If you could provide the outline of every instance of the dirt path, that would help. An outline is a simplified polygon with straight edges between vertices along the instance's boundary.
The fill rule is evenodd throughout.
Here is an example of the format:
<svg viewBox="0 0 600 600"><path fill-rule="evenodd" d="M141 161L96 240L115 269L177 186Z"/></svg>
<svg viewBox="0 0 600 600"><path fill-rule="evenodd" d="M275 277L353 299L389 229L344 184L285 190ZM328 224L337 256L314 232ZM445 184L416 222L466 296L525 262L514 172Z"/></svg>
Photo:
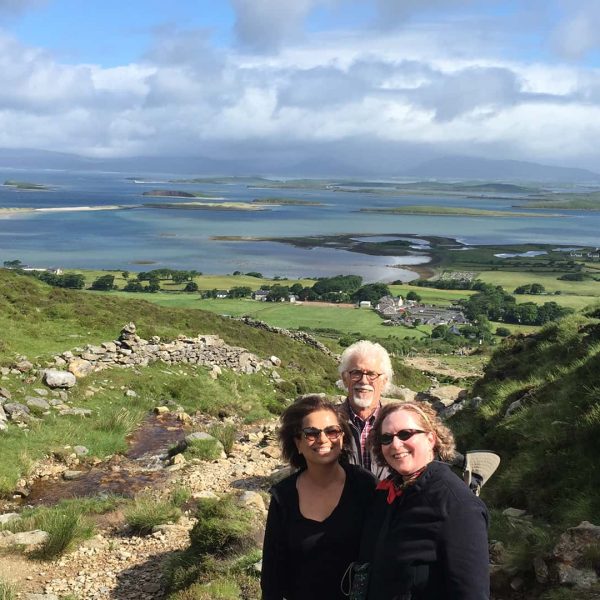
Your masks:
<svg viewBox="0 0 600 600"><path fill-rule="evenodd" d="M34 561L16 554L0 555L0 579L15 584L19 591L18 597L27 600L29 594L48 594L48 600L70 595L79 600L102 600L107 599L130 600L162 600L165 596L160 566L175 552L189 546L189 531L194 523L193 511L185 515L177 525L168 525L148 536L132 535L128 530L123 516L119 511L100 518L97 535L73 552L51 562ZM167 488L183 485L196 497L234 490L253 490L266 489L269 484L268 476L280 466L278 451L270 442L272 429L266 427L266 431L248 432L237 442L229 458L208 462L186 463L181 470L172 472Z"/></svg>

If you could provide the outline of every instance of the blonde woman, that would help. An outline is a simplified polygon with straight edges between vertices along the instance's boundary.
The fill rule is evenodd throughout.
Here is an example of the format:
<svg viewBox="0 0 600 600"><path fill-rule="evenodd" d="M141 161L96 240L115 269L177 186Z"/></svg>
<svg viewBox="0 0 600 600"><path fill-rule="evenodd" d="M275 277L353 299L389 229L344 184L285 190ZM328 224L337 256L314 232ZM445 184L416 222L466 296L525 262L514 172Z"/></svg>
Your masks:
<svg viewBox="0 0 600 600"><path fill-rule="evenodd" d="M409 403L394 403L383 406L369 436L369 443L378 464L389 466L391 475L378 484L373 505L366 520L361 547L361 562L369 562L368 600L489 600L489 566L487 530L488 518L486 506L444 462L452 459L455 449L453 434L440 420L433 408L426 402Z"/></svg>

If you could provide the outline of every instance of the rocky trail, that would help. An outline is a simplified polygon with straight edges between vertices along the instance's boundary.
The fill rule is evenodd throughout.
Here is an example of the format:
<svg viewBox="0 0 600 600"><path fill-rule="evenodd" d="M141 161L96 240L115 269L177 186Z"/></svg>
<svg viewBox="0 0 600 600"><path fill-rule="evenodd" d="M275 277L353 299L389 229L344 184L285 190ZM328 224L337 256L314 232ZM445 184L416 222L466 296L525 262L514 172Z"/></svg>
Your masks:
<svg viewBox="0 0 600 600"><path fill-rule="evenodd" d="M121 512L117 511L96 518L96 535L74 551L54 561L35 561L18 554L2 554L0 561L0 579L15 584L19 591L17 596L26 600L55 600L69 595L80 600L118 599L123 600L143 599L157 600L165 597L160 565L174 552L184 549L189 545L188 533L194 523L193 510L187 510L179 523L160 526L149 536L132 535ZM241 501L260 511L266 510L263 498L257 491L269 489L270 475L280 467L279 451L273 441L274 424L242 428L229 456L213 461L200 461L196 459L167 466L168 476L160 484L165 492L177 486L187 488L195 499L230 491L238 491Z"/></svg>

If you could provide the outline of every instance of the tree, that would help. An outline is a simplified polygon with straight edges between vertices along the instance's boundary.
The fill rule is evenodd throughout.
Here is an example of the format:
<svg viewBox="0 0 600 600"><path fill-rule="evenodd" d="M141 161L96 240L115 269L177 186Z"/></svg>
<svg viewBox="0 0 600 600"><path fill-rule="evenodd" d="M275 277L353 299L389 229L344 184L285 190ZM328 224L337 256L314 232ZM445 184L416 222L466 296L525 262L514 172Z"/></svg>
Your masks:
<svg viewBox="0 0 600 600"><path fill-rule="evenodd" d="M152 293L160 291L160 285L159 281L155 279L151 279L148 285L144 290Z"/></svg>
<svg viewBox="0 0 600 600"><path fill-rule="evenodd" d="M298 296L302 293L303 288L302 284L298 283L294 283L290 288L290 292L295 295Z"/></svg>
<svg viewBox="0 0 600 600"><path fill-rule="evenodd" d="M83 289L85 286L85 277L81 274L67 273L61 276L60 275L62 285L60 287L72 289Z"/></svg>
<svg viewBox="0 0 600 600"><path fill-rule="evenodd" d="M406 300L418 302L422 301L422 297L417 293L411 290L406 295Z"/></svg>
<svg viewBox="0 0 600 600"><path fill-rule="evenodd" d="M263 278L263 277L262 273L258 272L251 271L246 273L246 276L249 276L257 278Z"/></svg>
<svg viewBox="0 0 600 600"><path fill-rule="evenodd" d="M198 285L196 282L192 281L188 281L183 291L188 292L197 292L198 290Z"/></svg>
<svg viewBox="0 0 600 600"><path fill-rule="evenodd" d="M229 290L229 298L240 298L247 297L251 296L252 292L252 288L245 286L235 286Z"/></svg>
<svg viewBox="0 0 600 600"><path fill-rule="evenodd" d="M122 271L122 273L121 274L123 279L127 280L129 278L130 274L130 272L128 271Z"/></svg>
<svg viewBox="0 0 600 600"><path fill-rule="evenodd" d="M321 278L311 287L316 294L321 295L332 292L341 292L352 293L359 289L362 283L362 277L355 275L339 275L329 278Z"/></svg>
<svg viewBox="0 0 600 600"><path fill-rule="evenodd" d="M98 291L106 291L114 289L114 275L104 275L99 277L91 284L90 289Z"/></svg>
<svg viewBox="0 0 600 600"><path fill-rule="evenodd" d="M124 287L123 286L123 291L130 292L140 292L144 291L144 287L142 286L141 282L133 280L132 281L128 281Z"/></svg>
<svg viewBox="0 0 600 600"><path fill-rule="evenodd" d="M21 261L17 259L13 260L3 261L3 266L8 269L19 269L23 267L23 265Z"/></svg>
<svg viewBox="0 0 600 600"><path fill-rule="evenodd" d="M272 302L276 302L287 299L289 295L289 286L282 286L278 284L274 284L271 288L267 297L267 301Z"/></svg>
<svg viewBox="0 0 600 600"><path fill-rule="evenodd" d="M355 292L352 295L352 300L356 302L366 301L370 301L372 305L375 305L383 296L390 295L390 291L387 285L380 283L375 283L371 284L367 284L361 287Z"/></svg>

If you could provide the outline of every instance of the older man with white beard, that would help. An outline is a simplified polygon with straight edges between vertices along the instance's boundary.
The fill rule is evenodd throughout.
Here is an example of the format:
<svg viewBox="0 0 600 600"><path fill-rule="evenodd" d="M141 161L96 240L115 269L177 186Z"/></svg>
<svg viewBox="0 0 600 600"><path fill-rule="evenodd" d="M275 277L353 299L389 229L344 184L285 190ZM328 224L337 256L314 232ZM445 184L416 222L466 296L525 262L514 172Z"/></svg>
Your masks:
<svg viewBox="0 0 600 600"><path fill-rule="evenodd" d="M365 340L361 340L351 345L343 352L338 370L347 389L347 398L340 406L340 410L347 420L352 434L352 452L351 461L369 470L380 480L388 475L387 467L378 466L366 444L368 435L375 421L381 406L381 395L389 389L394 374L389 354L382 345ZM500 457L493 452L482 450L468 452L464 455L457 452L452 464L463 471L463 478L477 496L482 486L496 470L500 462Z"/></svg>
<svg viewBox="0 0 600 600"><path fill-rule="evenodd" d="M384 478L387 474L387 468L378 466L372 458L371 454L366 445L367 437L377 416L381 403L381 394L387 390L391 383L393 372L390 358L387 351L379 344L365 340L361 340L348 347L342 354L339 369L343 382L347 390L347 398L341 406L341 411L346 417L352 433L353 461L371 471L380 479Z"/></svg>

